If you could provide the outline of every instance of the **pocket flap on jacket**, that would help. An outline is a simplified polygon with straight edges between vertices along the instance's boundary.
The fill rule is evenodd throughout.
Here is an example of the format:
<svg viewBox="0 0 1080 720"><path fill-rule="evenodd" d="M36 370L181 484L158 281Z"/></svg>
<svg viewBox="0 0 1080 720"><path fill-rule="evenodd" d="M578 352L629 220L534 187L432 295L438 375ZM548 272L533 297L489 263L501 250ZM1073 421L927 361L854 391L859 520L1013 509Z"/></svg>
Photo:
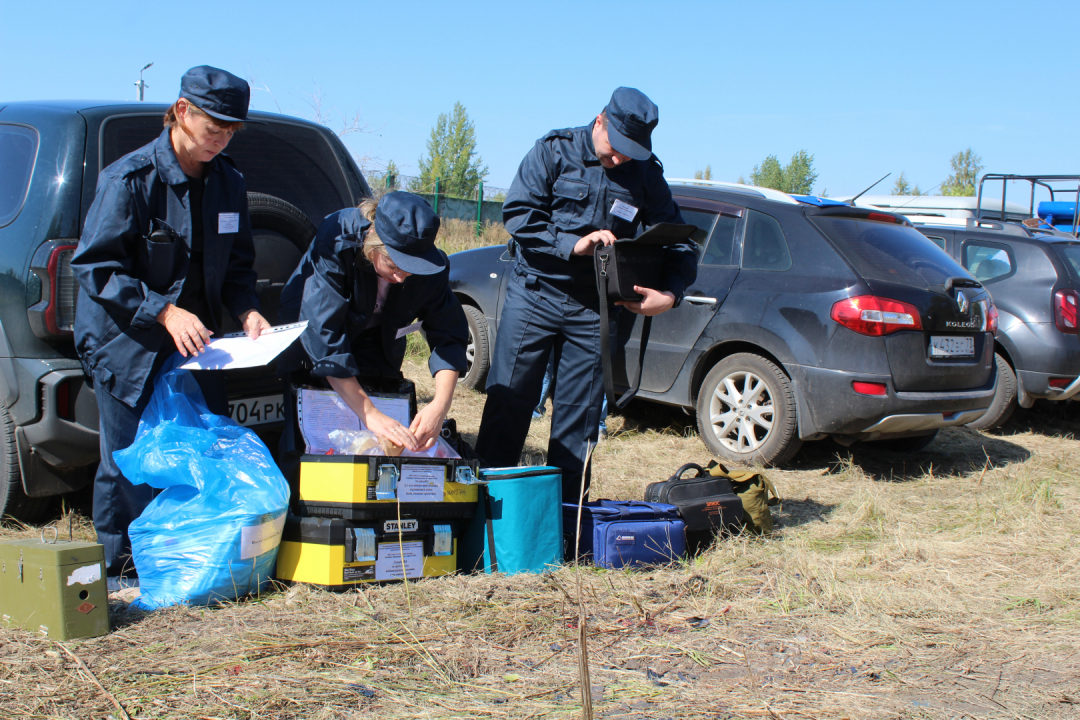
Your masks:
<svg viewBox="0 0 1080 720"><path fill-rule="evenodd" d="M560 177L556 181L553 187L553 195L560 197L575 200L583 200L589 196L589 187L588 183L584 181Z"/></svg>

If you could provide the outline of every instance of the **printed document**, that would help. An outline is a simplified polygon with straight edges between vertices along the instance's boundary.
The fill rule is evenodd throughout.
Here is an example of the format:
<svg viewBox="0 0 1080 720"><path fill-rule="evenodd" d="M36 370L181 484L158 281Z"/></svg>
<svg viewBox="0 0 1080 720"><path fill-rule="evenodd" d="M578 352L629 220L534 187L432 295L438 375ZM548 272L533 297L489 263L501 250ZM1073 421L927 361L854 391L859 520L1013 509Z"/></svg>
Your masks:
<svg viewBox="0 0 1080 720"><path fill-rule="evenodd" d="M250 340L245 333L233 333L218 339L211 339L203 353L190 357L180 368L192 370L215 370L245 368L265 366L298 339L307 326L307 321L279 326L264 332L255 340Z"/></svg>

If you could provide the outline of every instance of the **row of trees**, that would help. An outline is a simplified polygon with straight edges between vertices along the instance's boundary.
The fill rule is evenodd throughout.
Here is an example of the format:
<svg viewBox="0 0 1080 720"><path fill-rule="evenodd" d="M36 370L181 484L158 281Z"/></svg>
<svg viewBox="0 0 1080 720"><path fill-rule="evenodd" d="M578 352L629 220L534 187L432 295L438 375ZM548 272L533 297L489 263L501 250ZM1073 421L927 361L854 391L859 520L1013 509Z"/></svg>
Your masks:
<svg viewBox="0 0 1080 720"><path fill-rule="evenodd" d="M976 184L979 173L983 168L981 156L976 154L970 147L953 155L950 162L953 171L940 185L940 194L947 196L974 196L976 192ZM924 195L917 184L911 186L902 171L894 184L892 191L892 195Z"/></svg>

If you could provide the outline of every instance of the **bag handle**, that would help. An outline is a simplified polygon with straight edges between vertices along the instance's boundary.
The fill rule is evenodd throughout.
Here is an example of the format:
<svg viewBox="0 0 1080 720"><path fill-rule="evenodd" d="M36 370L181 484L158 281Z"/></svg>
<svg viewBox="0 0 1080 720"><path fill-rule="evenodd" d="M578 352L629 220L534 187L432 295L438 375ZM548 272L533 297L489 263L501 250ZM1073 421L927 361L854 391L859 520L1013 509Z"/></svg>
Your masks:
<svg viewBox="0 0 1080 720"><path fill-rule="evenodd" d="M629 390L617 399L614 390L610 342L608 304L609 306L607 265L610 259L608 253L596 253L594 257L594 265L596 273L599 299L600 329L600 341L605 393L607 397L609 408L622 409L638 392L642 378L646 348L651 330L652 316L645 316L643 321L638 356L638 371L636 379Z"/></svg>
<svg viewBox="0 0 1080 720"><path fill-rule="evenodd" d="M484 493L484 498L486 518L486 530L489 552L491 572L498 572L498 566L496 554L496 549L493 525L493 515L491 497L490 492L486 484L481 484L480 490Z"/></svg>
<svg viewBox="0 0 1080 720"><path fill-rule="evenodd" d="M669 480L669 481L682 479L683 473L689 469L696 470L698 474L697 477L702 477L705 471L701 466L694 463L688 463L681 466Z"/></svg>

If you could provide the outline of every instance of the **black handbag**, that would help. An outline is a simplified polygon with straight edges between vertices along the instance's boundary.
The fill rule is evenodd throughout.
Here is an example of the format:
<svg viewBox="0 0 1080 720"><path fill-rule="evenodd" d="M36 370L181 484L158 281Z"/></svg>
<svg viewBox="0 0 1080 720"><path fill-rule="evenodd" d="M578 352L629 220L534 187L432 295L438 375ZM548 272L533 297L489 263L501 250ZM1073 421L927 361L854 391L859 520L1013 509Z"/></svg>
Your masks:
<svg viewBox="0 0 1080 720"><path fill-rule="evenodd" d="M647 502L669 503L676 506L686 526L688 548L695 552L709 545L714 535L722 531L737 532L742 529L744 513L743 500L736 494L730 477L713 475L699 465L688 463L679 468L673 476L665 481L651 483L645 487L644 498ZM692 477L682 477L689 469L697 472Z"/></svg>
<svg viewBox="0 0 1080 720"><path fill-rule="evenodd" d="M687 241L698 229L694 224L658 223L633 240L618 240L611 245L599 247L594 251L594 263L600 300L601 348L605 390L610 408L621 409L635 396L639 388L643 371L644 356L650 333L652 317L646 316L643 321L639 350L637 377L629 390L620 398L615 397L612 373L608 313L608 304L619 300L638 301L643 297L634 290L634 286L661 289L664 280L666 247Z"/></svg>

